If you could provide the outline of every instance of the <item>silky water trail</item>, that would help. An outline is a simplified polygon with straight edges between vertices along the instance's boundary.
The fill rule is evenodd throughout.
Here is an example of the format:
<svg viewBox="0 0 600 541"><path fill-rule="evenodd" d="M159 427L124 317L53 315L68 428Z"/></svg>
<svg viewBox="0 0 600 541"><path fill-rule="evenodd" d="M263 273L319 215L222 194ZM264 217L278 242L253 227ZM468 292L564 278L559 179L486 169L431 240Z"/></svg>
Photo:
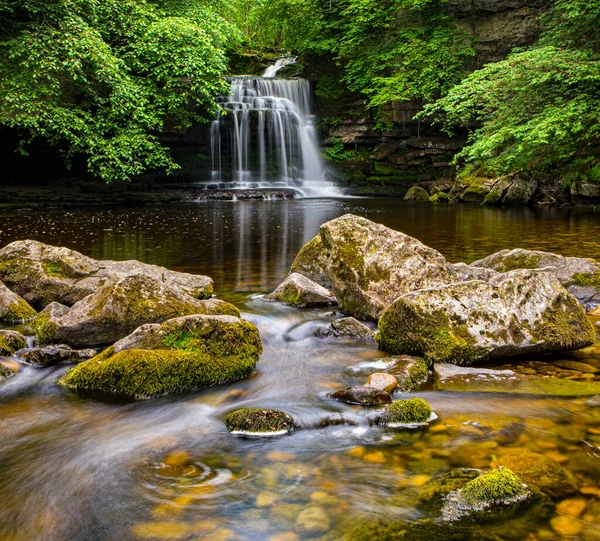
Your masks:
<svg viewBox="0 0 600 541"><path fill-rule="evenodd" d="M273 289L285 275L297 251L317 233L320 223L351 211L412 235L456 261L470 261L514 245L600 259L597 215L557 209L483 209L459 206L437 206L368 199L214 203L168 207L33 213L5 213L0 216L0 245L25 237L74 248L95 258L138 259L173 269L213 275L218 296L239 305L245 317L259 326L265 350L254 372L247 380L194 393L138 402L75 395L55 384L65 368L20 367L17 376L0 384L0 540L138 540L151 539L212 540L221 539L263 541L272 539L339 540L354 525L382 518L413 523L424 516L416 505L420 487L434 474L458 467L489 468L493 459L511 448L528 448L559 460L576 478L579 486L597 486L600 480L600 460L594 450L600 443L600 409L586 405L586 399L562 399L501 394L444 393L430 386L415 394L428 400L440 418L427 429L406 432L371 426L372 410L338 403L327 397L332 390L365 382L368 374L386 366L373 342L316 337L336 317L331 310L300 310L264 300L260 294ZM304 427L290 436L269 440L244 440L230 435L221 422L227 411L246 406L284 409ZM558 539L547 519L537 522L526 515L520 520L473 529L482 539ZM573 518L581 539L598 540L600 519L598 494L574 495L585 500L585 511ZM600 368L599 344L582 351L561 355L561 359L582 361ZM533 359L523 358L514 364L526 365ZM348 424L336 426L343 416Z"/></svg>
<svg viewBox="0 0 600 541"><path fill-rule="evenodd" d="M221 110L210 125L210 148L212 169L210 181L203 184L210 189L292 189L301 197L323 197L340 196L341 192L326 177L326 171L320 154L311 107L311 90L309 81L299 78L288 79L275 77L278 70L294 62L294 59L281 59L267 70L263 76L236 76L229 78L231 89L229 95L219 98Z"/></svg>

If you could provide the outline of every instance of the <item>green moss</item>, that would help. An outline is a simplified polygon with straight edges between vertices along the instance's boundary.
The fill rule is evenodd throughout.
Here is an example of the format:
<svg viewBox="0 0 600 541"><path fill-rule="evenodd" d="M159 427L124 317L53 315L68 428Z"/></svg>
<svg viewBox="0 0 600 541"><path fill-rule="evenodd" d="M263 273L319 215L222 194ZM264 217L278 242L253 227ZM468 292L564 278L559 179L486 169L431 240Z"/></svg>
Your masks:
<svg viewBox="0 0 600 541"><path fill-rule="evenodd" d="M36 334L36 341L38 345L43 345L51 343L54 339L56 332L56 324L50 321L52 315L48 312L39 313L29 324L29 328Z"/></svg>
<svg viewBox="0 0 600 541"><path fill-rule="evenodd" d="M449 203L450 201L450 197L445 193L440 191L429 197L429 201L435 203Z"/></svg>
<svg viewBox="0 0 600 541"><path fill-rule="evenodd" d="M15 374L14 373L11 369L0 363L0 380L11 376Z"/></svg>
<svg viewBox="0 0 600 541"><path fill-rule="evenodd" d="M416 386L427 381L428 377L428 369L427 362L423 359L417 358L410 365L408 369L409 376L412 387Z"/></svg>
<svg viewBox="0 0 600 541"><path fill-rule="evenodd" d="M164 335L158 349L128 349L115 353L113 347L69 370L61 380L61 384L76 389L110 392L137 398L145 398L164 394L189 391L201 387L236 381L245 377L252 371L263 349L258 332L252 323L240 320L236 322L221 323L216 326L200 325L196 328L174 330Z"/></svg>
<svg viewBox="0 0 600 541"><path fill-rule="evenodd" d="M429 195L425 189L419 186L412 186L407 192L404 197L405 200L414 200L429 201Z"/></svg>
<svg viewBox="0 0 600 541"><path fill-rule="evenodd" d="M600 270L596 272L586 273L575 273L566 285L575 285L583 287L593 287L600 290Z"/></svg>
<svg viewBox="0 0 600 541"><path fill-rule="evenodd" d="M574 297L564 295L560 302L555 305L553 309L547 308L541 316L541 323L533 329L531 333L535 342L541 341L556 344L566 349L577 348L593 344L597 338L593 325L585 316L584 308L578 303Z"/></svg>
<svg viewBox="0 0 600 541"><path fill-rule="evenodd" d="M41 264L43 268L47 275L56 277L65 278L75 279L81 276L71 268L68 264L61 260L56 260L42 260Z"/></svg>
<svg viewBox="0 0 600 541"><path fill-rule="evenodd" d="M428 420L432 412L430 405L424 400L420 398L412 398L410 399L397 401L385 408L379 421L383 424L391 424L400 423L404 424L419 423L423 423Z"/></svg>
<svg viewBox="0 0 600 541"><path fill-rule="evenodd" d="M469 468L459 468L446 473L437 475L424 484L419 493L419 507L429 512L437 514L441 509L447 496L452 492L462 488L470 481L482 474L480 470Z"/></svg>
<svg viewBox="0 0 600 541"><path fill-rule="evenodd" d="M526 493L526 489L519 477L509 469L504 467L498 468L484 473L467 483L461 490L462 497L467 504L474 507L502 504L513 499L521 497Z"/></svg>
<svg viewBox="0 0 600 541"><path fill-rule="evenodd" d="M208 284L207 286L195 289L189 292L191 296L197 299L202 300L210 299L214 293L214 289L213 284Z"/></svg>
<svg viewBox="0 0 600 541"><path fill-rule="evenodd" d="M20 299L15 302L10 304L2 316L3 320L11 322L22 321L26 321L31 319L35 317L37 313L24 299Z"/></svg>
<svg viewBox="0 0 600 541"><path fill-rule="evenodd" d="M296 425L292 417L288 414L279 410L275 410L256 408L244 408L231 412L225 416L224 422L229 431L254 432L269 432L290 431L294 429Z"/></svg>
<svg viewBox="0 0 600 541"><path fill-rule="evenodd" d="M493 263L492 267L499 272L507 272L520 269L535 269L539 268L540 255L533 253L527 253L519 252L516 254L503 256Z"/></svg>
<svg viewBox="0 0 600 541"><path fill-rule="evenodd" d="M370 520L366 522L362 519L361 523L343 536L343 541L464 541L471 538L472 534L460 526L454 525L450 528L447 524L424 520L412 524L399 521L383 520Z"/></svg>
<svg viewBox="0 0 600 541"><path fill-rule="evenodd" d="M0 356L8 356L12 355L17 351L28 346L27 345L25 338L19 333L11 331L0 331Z"/></svg>

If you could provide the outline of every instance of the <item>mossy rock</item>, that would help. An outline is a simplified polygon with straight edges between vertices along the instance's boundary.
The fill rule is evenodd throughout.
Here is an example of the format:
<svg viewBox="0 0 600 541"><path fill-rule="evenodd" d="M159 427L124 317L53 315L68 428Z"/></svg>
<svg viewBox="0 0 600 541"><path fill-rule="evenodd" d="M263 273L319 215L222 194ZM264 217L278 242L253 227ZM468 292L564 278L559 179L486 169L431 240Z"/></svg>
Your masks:
<svg viewBox="0 0 600 541"><path fill-rule="evenodd" d="M343 541L465 541L473 538L469 530L458 525L449 526L443 522L428 520L422 520L415 523L380 519L381 520L362 520L359 525L344 534Z"/></svg>
<svg viewBox="0 0 600 541"><path fill-rule="evenodd" d="M328 272L329 262L329 255L322 242L321 236L318 235L301 248L291 266L290 272L302 274L314 282L327 289L331 289L332 285Z"/></svg>
<svg viewBox="0 0 600 541"><path fill-rule="evenodd" d="M528 485L536 486L544 493L553 498L560 498L575 493L577 488L575 481L571 474L568 472L554 460L544 455L533 452L527 449L518 449L499 458L494 464L496 466L503 466L512 470Z"/></svg>
<svg viewBox="0 0 600 541"><path fill-rule="evenodd" d="M292 273L270 294L266 295L266 298L279 301L288 304L302 307L323 306L331 305L335 303L335 297L325 288L314 282L302 274L298 273Z"/></svg>
<svg viewBox="0 0 600 541"><path fill-rule="evenodd" d="M19 350L27 347L27 343L25 337L19 332L8 330L0 330L0 356L10 356Z"/></svg>
<svg viewBox="0 0 600 541"><path fill-rule="evenodd" d="M404 197L404 200L425 201L429 201L430 197L427 191L423 188L419 186L412 186L407 192Z"/></svg>
<svg viewBox="0 0 600 541"><path fill-rule="evenodd" d="M433 203L448 203L451 201L449 195L443 192L438 192L430 197L429 196L429 201Z"/></svg>
<svg viewBox="0 0 600 541"><path fill-rule="evenodd" d="M428 421L432 413L429 403L420 398L412 398L404 400L396 401L384 409L378 422L383 425L400 425L423 424Z"/></svg>
<svg viewBox="0 0 600 541"><path fill-rule="evenodd" d="M252 323L230 316L217 316L195 315L168 320L162 324L151 324L145 325L93 358L69 370L61 380L61 384L75 390L99 391L119 394L135 398L146 398L171 393L187 392L202 387L231 382L244 378L253 370L262 351L262 345L258 331Z"/></svg>
<svg viewBox="0 0 600 541"><path fill-rule="evenodd" d="M493 470L483 473L466 484L461 490L461 494L465 502L472 507L487 507L495 505L503 505L507 502L516 498L524 497L527 492L524 484L514 472L504 467L500 467Z"/></svg>
<svg viewBox="0 0 600 541"><path fill-rule="evenodd" d="M398 389L402 392L409 392L422 385L428 381L429 375L429 371L427 363L424 358L404 355L385 358L384 361L390 361L392 364L387 372L395 376L398 382Z"/></svg>
<svg viewBox="0 0 600 541"><path fill-rule="evenodd" d="M231 412L226 415L224 422L228 430L233 433L252 434L279 434L288 433L295 429L297 426L293 418L288 414L282 411L270 409L254 408L243 408Z"/></svg>
<svg viewBox="0 0 600 541"><path fill-rule="evenodd" d="M13 292L0 281L0 320L8 322L17 322L30 320L38 314L26 301Z"/></svg>
<svg viewBox="0 0 600 541"><path fill-rule="evenodd" d="M458 468L449 472L438 474L424 484L419 493L419 508L431 514L438 514L442 508L448 495L453 492L464 487L467 483L480 475L483 471L472 468Z"/></svg>
<svg viewBox="0 0 600 541"><path fill-rule="evenodd" d="M0 363L0 381L6 378L10 377L14 375L14 373L11 369L4 365L5 364Z"/></svg>

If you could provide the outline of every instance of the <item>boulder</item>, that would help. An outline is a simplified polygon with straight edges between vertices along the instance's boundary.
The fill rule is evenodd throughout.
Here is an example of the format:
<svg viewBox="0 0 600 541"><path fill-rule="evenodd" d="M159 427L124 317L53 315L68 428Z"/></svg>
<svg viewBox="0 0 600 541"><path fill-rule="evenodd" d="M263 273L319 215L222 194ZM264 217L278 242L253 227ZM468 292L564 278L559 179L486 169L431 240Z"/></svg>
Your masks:
<svg viewBox="0 0 600 541"><path fill-rule="evenodd" d="M362 387L352 387L337 391L331 394L331 397L342 402L364 406L376 406L386 404L390 404L392 400L390 393L372 387L364 386Z"/></svg>
<svg viewBox="0 0 600 541"><path fill-rule="evenodd" d="M476 280L416 291L403 295L387 308L379 322L379 331L376 336L380 349L391 353L423 356L430 362L446 362L461 365L471 365L495 358L531 353L543 353L581 348L595 343L595 332L582 307L572 295L567 292L551 273L543 270L516 270L498 276L486 282Z"/></svg>
<svg viewBox="0 0 600 541"><path fill-rule="evenodd" d="M566 257L548 252L519 249L503 250L472 263L471 267L491 269L501 273L517 269L551 268L557 278L569 292L573 294L588 310L600 304L600 263L590 258Z"/></svg>
<svg viewBox="0 0 600 541"><path fill-rule="evenodd" d="M495 178L475 177L468 177L457 180L452 190L452 197L456 198L463 202L470 203L477 203L485 205L502 205L527 204L531 202L537 190L537 182L531 179L525 179L516 175L512 174Z"/></svg>
<svg viewBox="0 0 600 541"><path fill-rule="evenodd" d="M139 274L135 274L108 281L92 294L79 301L69 308L57 303L51 303L29 324L36 333L39 344L63 343L73 347L93 347L107 345L125 336L143 324L160 322L180 316L195 314L224 315L239 316L239 311L233 305L216 299L198 300L182 292L179 287L172 287L170 282Z"/></svg>
<svg viewBox="0 0 600 541"><path fill-rule="evenodd" d="M429 373L426 361L421 357L417 357L405 355L390 357L391 366L387 369L387 373L394 376L398 385L397 389L403 392L408 392L422 385L427 382Z"/></svg>
<svg viewBox="0 0 600 541"><path fill-rule="evenodd" d="M324 248L329 254L329 264L328 271L334 293L344 313L366 320L377 320L385 308L400 295L412 290L441 285L451 280L447 261L440 253L424 245L416 239L360 217L352 215L346 215L321 225L320 234Z"/></svg>
<svg viewBox="0 0 600 541"><path fill-rule="evenodd" d="M27 347L27 343L25 337L20 332L9 330L0 330L0 356L11 356L20 349Z"/></svg>
<svg viewBox="0 0 600 541"><path fill-rule="evenodd" d="M462 367L445 363L436 363L433 368L436 379L435 383L438 390L454 392L483 392L521 394L568 397L593 396L600 393L600 384L593 382L583 382L561 379L554 377L545 377L525 375L515 371L505 369L501 370L476 367Z"/></svg>
<svg viewBox="0 0 600 541"><path fill-rule="evenodd" d="M419 186L412 186L407 192L404 197L404 200L428 201L429 201L430 197L427 191L423 188Z"/></svg>
<svg viewBox="0 0 600 541"><path fill-rule="evenodd" d="M309 505L300 512L297 517L295 523L295 529L297 532L313 536L327 532L331 526L331 521L328 514L323 507L315 505Z"/></svg>
<svg viewBox="0 0 600 541"><path fill-rule="evenodd" d="M287 434L295 429L297 426L293 418L288 414L282 411L269 409L255 408L242 408L229 413L225 417L224 422L228 430L233 433L245 435L280 435Z"/></svg>
<svg viewBox="0 0 600 541"><path fill-rule="evenodd" d="M50 346L22 349L15 354L19 359L23 363L36 366L49 366L68 363L74 363L86 360L96 355L97 351L93 349L75 350L65 345L59 345L55 346Z"/></svg>
<svg viewBox="0 0 600 541"><path fill-rule="evenodd" d="M14 374L13 370L12 370L6 366L4 364L0 363L0 381L9 377L13 376Z"/></svg>
<svg viewBox="0 0 600 541"><path fill-rule="evenodd" d="M305 276L314 282L331 291L332 286L328 271L329 265L329 253L324 247L320 234L306 244L297 255L292 264L290 269L292 273L299 273Z"/></svg>
<svg viewBox="0 0 600 541"><path fill-rule="evenodd" d="M0 281L0 320L10 322L14 322L30 320L38 313L23 299L6 287L7 286Z"/></svg>
<svg viewBox="0 0 600 541"><path fill-rule="evenodd" d="M263 348L257 328L251 323L232 316L192 315L169 320L161 324L146 324L90 360L83 362L66 372L60 383L75 390L99 391L114 393L136 398L145 398L164 394L189 391L202 387L236 381L245 377L253 370Z"/></svg>
<svg viewBox="0 0 600 541"><path fill-rule="evenodd" d="M328 290L299 273L292 273L270 294L266 295L266 298L283 302L287 304L305 307L333 305L336 301L335 298Z"/></svg>
<svg viewBox="0 0 600 541"><path fill-rule="evenodd" d="M571 184L571 196L574 203L581 204L591 204L595 205L600 203L600 184L578 181Z"/></svg>
<svg viewBox="0 0 600 541"><path fill-rule="evenodd" d="M390 374L377 372L370 375L367 380L365 384L366 387L372 387L379 390L384 391L388 393L392 393L398 385L396 378Z"/></svg>
<svg viewBox="0 0 600 541"><path fill-rule="evenodd" d="M378 422L383 425L401 425L424 424L430 419L432 412L430 405L424 400L420 398L412 398L394 402L384 409Z"/></svg>
<svg viewBox="0 0 600 541"><path fill-rule="evenodd" d="M519 476L525 484L536 486L544 493L553 498L561 498L576 493L577 487L572 475L565 470L554 460L548 456L533 452L527 449L516 449L498 459L493 465L509 468Z"/></svg>
<svg viewBox="0 0 600 541"><path fill-rule="evenodd" d="M374 340L374 331L366 325L352 317L346 317L332 322L325 332L325 335L340 337L350 337L359 339L370 340Z"/></svg>
<svg viewBox="0 0 600 541"><path fill-rule="evenodd" d="M13 242L0 250L0 278L9 288L39 310L52 302L57 302L71 306L97 290L111 280L139 274L155 279L174 289L198 299L210 298L213 291L213 282L209 277L171 271L160 266L145 264L138 261L98 261L68 248L51 246L37 241L27 240Z"/></svg>

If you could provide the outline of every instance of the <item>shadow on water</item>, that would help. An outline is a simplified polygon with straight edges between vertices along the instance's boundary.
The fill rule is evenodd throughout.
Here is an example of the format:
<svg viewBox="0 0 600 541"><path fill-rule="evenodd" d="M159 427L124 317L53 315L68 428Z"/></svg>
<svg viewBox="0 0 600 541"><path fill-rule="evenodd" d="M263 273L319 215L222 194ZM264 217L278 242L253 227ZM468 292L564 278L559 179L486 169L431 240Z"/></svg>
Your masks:
<svg viewBox="0 0 600 541"><path fill-rule="evenodd" d="M135 259L214 277L218 296L234 301L260 329L265 351L254 373L246 380L189 394L131 403L75 395L55 384L65 368L20 367L18 375L0 385L0 540L36 540L114 541L130 540L339 540L355 524L382 517L411 523L423 517L417 505L420 487L435 474L457 467L487 468L508 450L527 448L554 458L575 476L578 487L595 487L600 480L600 460L594 450L600 443L600 409L587 406L585 399L568 400L513 395L439 392L430 387L421 391L440 418L427 429L408 432L373 426L371 411L333 401L328 394L343 387L363 384L368 374L386 365L374 342L316 337L335 316L332 310L297 310L263 299L259 293L272 289L286 274L297 251L317 233L320 223L351 211L403 231L436 248L453 261L471 261L500 249L518 246L600 258L597 215L556 209L483 209L471 207L406 204L388 200L359 199L264 202L212 203L156 208L10 214L0 215L0 245L23 237L71 247L96 258ZM230 437L221 421L227 412L243 406L285 409L304 429L277 440L247 440ZM587 492L583 514L575 518L581 540L600 538L600 493ZM493 532L496 539L559 539L547 523L525 522ZM600 347L596 346L563 357L600 367ZM317 525L307 525L306 508L317 514Z"/></svg>

